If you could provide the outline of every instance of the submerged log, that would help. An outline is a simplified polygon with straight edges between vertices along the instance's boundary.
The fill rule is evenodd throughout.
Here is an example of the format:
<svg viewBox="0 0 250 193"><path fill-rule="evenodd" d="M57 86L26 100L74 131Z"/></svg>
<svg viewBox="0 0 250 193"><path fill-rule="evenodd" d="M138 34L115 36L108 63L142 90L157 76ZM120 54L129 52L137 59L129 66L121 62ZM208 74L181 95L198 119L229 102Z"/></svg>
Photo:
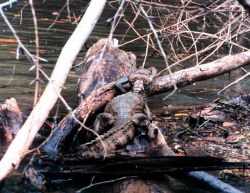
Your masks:
<svg viewBox="0 0 250 193"><path fill-rule="evenodd" d="M25 119L24 116L24 115L20 110L18 105L15 99L13 98L9 99L7 99L4 104L0 105L0 132L1 144L7 143L7 144L11 142L16 135L19 130L23 124Z"/></svg>

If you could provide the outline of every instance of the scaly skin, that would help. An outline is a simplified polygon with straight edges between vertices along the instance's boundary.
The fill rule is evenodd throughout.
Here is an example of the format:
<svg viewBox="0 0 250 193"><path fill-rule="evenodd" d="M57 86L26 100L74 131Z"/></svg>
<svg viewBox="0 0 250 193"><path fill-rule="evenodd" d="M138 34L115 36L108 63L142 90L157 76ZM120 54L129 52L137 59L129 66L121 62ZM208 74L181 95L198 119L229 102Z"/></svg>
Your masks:
<svg viewBox="0 0 250 193"><path fill-rule="evenodd" d="M145 102L144 98L141 94L130 92L116 97L112 100L110 102L105 109L105 113L109 113L113 115L115 119L115 123L111 129L102 135L100 137L103 143L102 144L99 138L98 138L88 143L81 145L79 150L77 154L79 159L84 158L91 158L93 157L98 158L104 156L104 148L105 146L106 153L109 154L122 147L129 143L133 139L135 134L136 124L135 122L141 122L140 118L141 119L145 119L147 122L147 116L143 114L145 106Z"/></svg>
<svg viewBox="0 0 250 193"><path fill-rule="evenodd" d="M149 85L156 74L156 70L152 68L148 70L146 69L138 69L135 73L130 75L127 79L123 79L117 82L117 87L121 86L124 82L128 81L133 84L133 91L123 94L112 99L108 104L105 109L104 113L98 115L94 125L95 125L94 130L100 134L103 132L104 134L88 143L81 145L78 150L76 154L73 155L73 159L99 158L113 153L117 150L125 146L134 139L135 134L137 127L149 128L150 121L150 114L145 98L145 86ZM64 156L65 161L70 157ZM103 131L108 129L109 126L108 131Z"/></svg>

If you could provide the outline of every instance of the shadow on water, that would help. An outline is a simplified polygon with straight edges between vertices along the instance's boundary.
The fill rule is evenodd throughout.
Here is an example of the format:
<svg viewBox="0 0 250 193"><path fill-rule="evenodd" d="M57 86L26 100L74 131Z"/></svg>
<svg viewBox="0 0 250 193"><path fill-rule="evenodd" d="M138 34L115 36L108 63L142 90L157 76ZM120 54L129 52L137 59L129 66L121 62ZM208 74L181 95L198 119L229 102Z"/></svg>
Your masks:
<svg viewBox="0 0 250 193"><path fill-rule="evenodd" d="M34 90L34 85L29 84L35 77L35 71L29 71L31 65L24 57L16 61L16 51L17 45L15 40L1 17L0 18L0 103L2 103L8 98L15 97L23 112L27 114L32 109ZM71 34L76 25L68 22L67 17L67 9L63 10L60 16L53 26L48 31L48 28L54 21L59 11L63 6L66 1L58 0L52 0L48 1L36 1L35 3L37 14L39 30L40 46L40 56L48 60L48 64L43 62L41 64L47 73L50 74L60 53L61 49ZM163 94L153 97L151 107L158 108L165 104L171 104L192 105L203 104L212 100L217 97L217 92L227 84L233 80L228 74L222 76L186 87L176 92L176 94L165 101L161 100L167 94ZM34 53L34 31L32 18L29 6L26 6L26 0L21 3L10 8L6 8L4 11L23 42L32 53ZM115 10L107 6L100 20L94 30L89 41L87 42L87 46L102 37L107 37L110 29L107 25L106 20L114 15ZM2 192L41 192L21 180L22 172L16 172L11 179L7 181L6 185ZM64 90L63 95L71 106L75 108L76 102L76 98L77 82L79 73L79 69L73 69L71 72ZM123 48L123 49L134 52L138 57L138 64L142 63L145 46L142 42L138 41ZM72 14L77 16L83 12L78 3L79 1L83 8L86 2L77 0L71 3ZM163 59L156 58L152 58L147 62L159 68L163 68ZM127 28L127 25L121 24L116 31L115 37L122 40L122 35ZM185 189L186 192L194 192L207 193L215 192L209 190L195 189L195 185L190 183L190 189ZM241 83L235 87L230 92L237 89L241 90L250 82L249 78L245 83ZM83 47L75 63L77 63L83 59L86 48ZM106 188L109 192L108 186L105 185L98 188L94 191L90 189L88 192L103 192ZM64 192L75 192L70 186L64 188ZM146 24L144 20L139 24L143 29ZM66 112L62 104L59 112ZM178 193L184 191L183 189L171 191ZM134 34L128 34L128 38L132 38ZM47 84L44 78L45 83L41 83L43 87ZM58 190L50 192L62 192ZM77 19L72 16L72 20ZM22 171L23 165L19 170Z"/></svg>

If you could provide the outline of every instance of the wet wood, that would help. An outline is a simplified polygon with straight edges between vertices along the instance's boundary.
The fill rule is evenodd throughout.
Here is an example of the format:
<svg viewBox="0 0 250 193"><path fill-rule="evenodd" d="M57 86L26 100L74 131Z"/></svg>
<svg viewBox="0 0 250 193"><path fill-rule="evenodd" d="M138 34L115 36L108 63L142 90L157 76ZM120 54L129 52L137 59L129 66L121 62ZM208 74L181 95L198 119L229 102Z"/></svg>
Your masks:
<svg viewBox="0 0 250 193"><path fill-rule="evenodd" d="M4 104L0 105L0 125L1 123L0 130L1 134L0 139L1 137L1 143L10 143L16 135L19 130L22 126L24 122L24 115L20 110L18 105L15 99L13 98L9 99L7 99Z"/></svg>
<svg viewBox="0 0 250 193"><path fill-rule="evenodd" d="M109 43L107 38L102 38L89 49L85 57L82 65L82 69L79 81L78 94L80 96L81 100L84 99L91 94L91 92L101 87L108 83L115 81L120 78L127 75L136 70L136 56L130 52L126 52L122 50L118 49L118 40L114 39Z"/></svg>
<svg viewBox="0 0 250 193"><path fill-rule="evenodd" d="M51 162L50 160L40 159L34 159L33 162L34 167L30 166L25 172L26 177L36 186L40 188L56 180L60 180L73 179L75 180L82 179L81 183L87 183L94 175L97 181L109 181L109 179L115 179L124 178L121 176L126 176L126 179L123 179L122 186L119 182L112 185L113 188L122 190L125 192L129 192L133 187L137 190L137 182L133 181L133 177L137 175L137 180L151 188L157 186L149 181L162 175L167 173L200 170L211 170L229 168L246 168L250 166L244 163L229 163L225 162L221 159L212 157L181 157L175 156L143 157L132 157L124 156L122 157L115 157L103 159L91 159L79 161L64 161L63 164ZM141 177L148 177L146 181Z"/></svg>

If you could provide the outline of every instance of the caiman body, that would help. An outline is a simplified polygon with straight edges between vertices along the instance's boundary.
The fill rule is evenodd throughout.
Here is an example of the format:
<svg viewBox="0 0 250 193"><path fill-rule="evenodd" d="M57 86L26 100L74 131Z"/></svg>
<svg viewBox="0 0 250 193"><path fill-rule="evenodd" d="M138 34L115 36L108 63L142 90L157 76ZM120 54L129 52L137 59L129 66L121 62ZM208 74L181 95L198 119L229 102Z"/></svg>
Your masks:
<svg viewBox="0 0 250 193"><path fill-rule="evenodd" d="M153 68L149 69L139 69L133 73L129 76L121 79L116 82L116 85L121 91L126 92L122 86L123 83L128 83L133 84L132 91L126 93L118 96L114 98L109 102L105 108L104 113L100 113L97 117L94 124L94 131L100 135L93 140L80 146L75 154L67 155L63 156L64 160L70 159L79 160L90 158L99 158L111 155L115 153L119 149L125 146L134 139L135 133L147 133L147 129L149 128L151 116L147 104L145 94L145 87L148 87L151 82L156 74L156 70ZM150 135L149 138L153 138Z"/></svg>
<svg viewBox="0 0 250 193"><path fill-rule="evenodd" d="M145 107L145 98L140 94L132 92L128 92L128 93L118 96L111 100L108 104L105 109L105 113L99 115L100 119L97 118L95 125L97 125L95 129L101 133L106 129L104 128L98 128L105 122L113 118L114 122L113 126L106 132L90 142L85 144L81 145L79 150L77 154L78 154L79 158L90 158L94 157L97 158L105 156L105 154L112 154L118 149L124 146L130 142L134 137L136 131L136 127L141 126L146 126L147 122L147 117L144 113ZM112 125L113 120L110 124Z"/></svg>

